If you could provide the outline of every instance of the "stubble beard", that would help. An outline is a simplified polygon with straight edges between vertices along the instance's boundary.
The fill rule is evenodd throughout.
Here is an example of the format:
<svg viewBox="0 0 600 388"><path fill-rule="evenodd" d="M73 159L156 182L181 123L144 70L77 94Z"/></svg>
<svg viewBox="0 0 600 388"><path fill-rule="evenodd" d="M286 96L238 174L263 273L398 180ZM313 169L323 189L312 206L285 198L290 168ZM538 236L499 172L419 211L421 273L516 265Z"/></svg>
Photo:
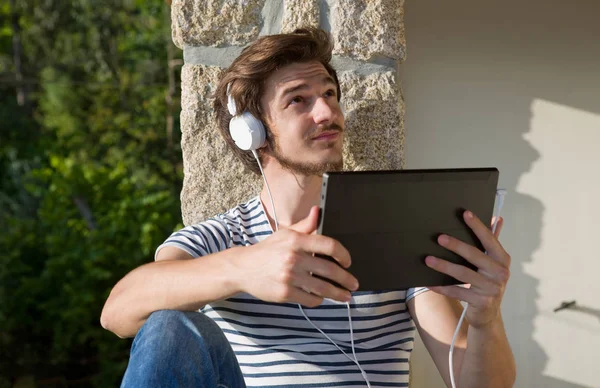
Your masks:
<svg viewBox="0 0 600 388"><path fill-rule="evenodd" d="M269 148L271 149L271 154L280 164L283 168L293 173L309 176L321 176L326 172L342 171L343 167L343 155L340 153L338 160L319 163L301 162L293 160L285 156L281 150L279 143L276 137L268 139ZM335 147L335 143L330 143L327 148L331 148Z"/></svg>

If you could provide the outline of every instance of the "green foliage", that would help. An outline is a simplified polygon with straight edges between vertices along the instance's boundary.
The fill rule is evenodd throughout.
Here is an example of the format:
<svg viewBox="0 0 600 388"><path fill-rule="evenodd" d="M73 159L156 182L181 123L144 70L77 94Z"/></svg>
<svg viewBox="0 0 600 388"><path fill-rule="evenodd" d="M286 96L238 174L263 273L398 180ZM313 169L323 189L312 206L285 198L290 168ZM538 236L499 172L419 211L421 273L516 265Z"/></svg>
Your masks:
<svg viewBox="0 0 600 388"><path fill-rule="evenodd" d="M179 148L178 109L174 109L175 120L174 137L169 140L166 128L169 109L165 101L168 85L167 45L170 41L168 8L162 0L142 1L16 1L21 31L24 83L12 82L15 72L10 51L14 29L9 19L10 7L0 6L0 79L10 79L0 85L0 294L0 377L0 388L22 376L35 376L38 382L59 386L117 386L126 365L130 341L120 339L100 327L99 320L101 309L113 285L133 268L152 260L154 250L180 223L179 191L182 179L181 152ZM19 106L16 101L17 87L27 86L28 106Z"/></svg>

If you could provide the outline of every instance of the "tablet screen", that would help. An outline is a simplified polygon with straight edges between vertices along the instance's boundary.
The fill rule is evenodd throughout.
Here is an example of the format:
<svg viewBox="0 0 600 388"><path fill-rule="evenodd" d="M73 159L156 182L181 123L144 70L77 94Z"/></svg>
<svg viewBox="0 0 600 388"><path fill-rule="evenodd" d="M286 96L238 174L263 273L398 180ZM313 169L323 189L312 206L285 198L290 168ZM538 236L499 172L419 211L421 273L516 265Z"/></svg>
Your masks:
<svg viewBox="0 0 600 388"><path fill-rule="evenodd" d="M318 233L337 239L348 249L352 257L352 266L348 269L359 281L361 291L378 291L404 289L411 287L458 284L458 280L433 270L425 265L424 259L428 254L474 268L468 261L436 244L438 235L445 233L484 250L482 245L464 221L462 215L465 209L473 211L485 224L490 225L492 217L499 172L496 168L462 169L337 172L324 174L321 198L321 214Z"/></svg>

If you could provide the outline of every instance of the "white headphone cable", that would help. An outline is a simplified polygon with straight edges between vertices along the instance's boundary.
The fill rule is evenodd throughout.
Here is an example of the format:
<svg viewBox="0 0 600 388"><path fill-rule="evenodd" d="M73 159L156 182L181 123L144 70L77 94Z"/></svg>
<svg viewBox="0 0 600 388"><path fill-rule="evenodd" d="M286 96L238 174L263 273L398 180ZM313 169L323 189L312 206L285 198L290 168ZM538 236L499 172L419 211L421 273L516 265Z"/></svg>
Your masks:
<svg viewBox="0 0 600 388"><path fill-rule="evenodd" d="M363 369L356 357L355 349L354 344L352 323L351 319L350 306L349 302L346 302L348 313L350 332L351 343L351 347L354 358L350 357L345 351L338 346L336 342L332 340L329 336L313 323L310 319L305 313L301 305L299 303L298 306L302 314L308 322L326 338L343 354L351 361L355 363L359 369L363 378L366 383L368 388L371 388L371 386L366 373Z"/></svg>
<svg viewBox="0 0 600 388"><path fill-rule="evenodd" d="M263 170L260 160L256 151L257 150L251 150L251 151L255 158L259 167L262 176L269 195L270 200L275 224L275 231L278 231L278 219L277 219L275 207L273 197L271 193L270 188Z"/></svg>
<svg viewBox="0 0 600 388"><path fill-rule="evenodd" d="M301 305L297 304L302 314L307 321L318 331L325 337L341 352L351 361L357 365L360 371L362 376L365 380L368 388L371 388L366 372L363 369L357 359L354 346L353 330L352 326L350 305L348 301L346 304L348 311L348 315L350 331L352 354L353 352L354 360L343 350L325 333L311 321L309 317L305 313ZM269 185L265 175L259 158L255 149L251 151L257 162L268 192L272 208L275 225L275 231L279 230L273 197L271 193Z"/></svg>
<svg viewBox="0 0 600 388"><path fill-rule="evenodd" d="M461 326L466 314L468 307L468 303L464 308L454 333L450 348L449 355L449 369L451 384L452 388L456 388L455 380L454 376L453 359L453 354L455 342L459 332ZM508 191L505 189L498 189L496 192L496 196L498 200L496 216L495 215L494 221L491 232L495 234L498 222L500 218L501 211L504 203L504 197Z"/></svg>

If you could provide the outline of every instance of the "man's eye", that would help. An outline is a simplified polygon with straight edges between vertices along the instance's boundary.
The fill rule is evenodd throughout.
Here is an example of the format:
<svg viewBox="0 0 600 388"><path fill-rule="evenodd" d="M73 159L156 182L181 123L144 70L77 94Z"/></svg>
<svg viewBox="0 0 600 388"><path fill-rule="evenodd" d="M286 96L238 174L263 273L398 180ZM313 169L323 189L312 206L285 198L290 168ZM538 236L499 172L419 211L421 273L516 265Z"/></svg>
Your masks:
<svg viewBox="0 0 600 388"><path fill-rule="evenodd" d="M326 96L331 97L335 97L336 95L336 91L332 89L329 89L325 94Z"/></svg>
<svg viewBox="0 0 600 388"><path fill-rule="evenodd" d="M294 98L290 100L290 104L294 104L301 103L303 100L303 98L299 96L298 96L294 97Z"/></svg>

